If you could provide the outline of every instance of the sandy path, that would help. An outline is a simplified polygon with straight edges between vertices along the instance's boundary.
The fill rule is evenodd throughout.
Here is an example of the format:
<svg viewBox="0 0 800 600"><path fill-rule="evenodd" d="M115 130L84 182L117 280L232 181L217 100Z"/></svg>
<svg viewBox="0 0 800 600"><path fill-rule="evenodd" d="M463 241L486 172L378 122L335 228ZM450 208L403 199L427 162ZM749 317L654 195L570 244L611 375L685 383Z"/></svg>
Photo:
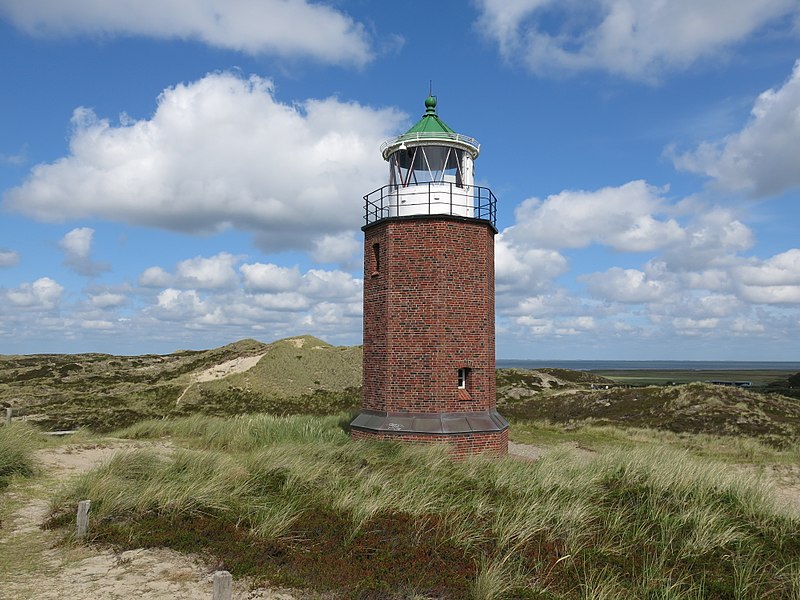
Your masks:
<svg viewBox="0 0 800 600"><path fill-rule="evenodd" d="M191 382L187 386L176 401L176 407L181 401L190 388L196 383L201 382L214 381L235 373L242 373L247 371L254 367L267 353L263 353L255 356L239 357L211 367L194 375Z"/></svg>
<svg viewBox="0 0 800 600"><path fill-rule="evenodd" d="M71 446L38 452L38 457L46 474L32 482L18 482L0 498L5 517L0 526L0 599L15 600L118 600L135 598L149 600L211 600L213 593L212 577L214 569L204 564L195 556L182 554L166 549L140 549L119 553L93 546L59 544L62 533L40 530L48 511L47 495L54 487L65 480L99 465L119 450L146 446L171 451L171 447L165 443L147 444L118 441L110 444ZM300 593L287 590L251 589L246 581L234 581L234 598L238 600L272 599L289 600L304 597Z"/></svg>

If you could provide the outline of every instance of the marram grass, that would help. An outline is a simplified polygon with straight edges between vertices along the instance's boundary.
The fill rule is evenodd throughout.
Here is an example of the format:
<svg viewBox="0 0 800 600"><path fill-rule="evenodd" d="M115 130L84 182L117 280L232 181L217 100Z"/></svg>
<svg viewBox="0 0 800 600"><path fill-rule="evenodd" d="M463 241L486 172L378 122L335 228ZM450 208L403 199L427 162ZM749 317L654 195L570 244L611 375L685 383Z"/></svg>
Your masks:
<svg viewBox="0 0 800 600"><path fill-rule="evenodd" d="M471 459L454 463L441 448L351 442L341 426L345 418L276 417L260 415L229 419L197 418L141 423L119 434L143 439L170 436L180 448L170 452L141 450L119 454L102 467L75 480L53 500L53 524L68 522L77 500L91 498L94 539L121 545L169 545L182 550L202 550L216 556L230 571L284 584L338 591L343 597L608 598L797 598L800 557L799 522L776 507L767 487L718 463L700 462L681 450L640 448L607 453L594 459L576 461L570 452L552 452L538 461Z"/></svg>
<svg viewBox="0 0 800 600"><path fill-rule="evenodd" d="M14 475L27 476L34 474L36 466L34 452L39 446L36 437L36 430L21 423L0 425L0 491L6 486L8 478Z"/></svg>

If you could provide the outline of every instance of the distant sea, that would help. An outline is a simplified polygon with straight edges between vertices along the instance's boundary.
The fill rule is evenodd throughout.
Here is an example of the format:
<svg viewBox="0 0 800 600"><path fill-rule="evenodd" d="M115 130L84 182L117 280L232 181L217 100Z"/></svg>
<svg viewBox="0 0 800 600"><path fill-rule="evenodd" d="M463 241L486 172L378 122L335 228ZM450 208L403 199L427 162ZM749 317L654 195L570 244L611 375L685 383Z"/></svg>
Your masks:
<svg viewBox="0 0 800 600"><path fill-rule="evenodd" d="M707 370L761 370L800 371L800 362L780 361L672 361L666 360L644 361L609 360L540 360L496 359L496 368L511 368L534 369L547 367L589 371L597 370L602 371L627 370L657 370L680 371Z"/></svg>

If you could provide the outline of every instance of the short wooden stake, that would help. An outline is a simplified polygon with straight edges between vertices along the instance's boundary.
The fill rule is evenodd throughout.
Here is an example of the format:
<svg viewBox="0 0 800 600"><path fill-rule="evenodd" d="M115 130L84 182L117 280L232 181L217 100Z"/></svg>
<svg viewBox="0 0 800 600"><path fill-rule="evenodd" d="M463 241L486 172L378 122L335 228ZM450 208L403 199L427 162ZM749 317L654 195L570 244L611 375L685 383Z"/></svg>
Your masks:
<svg viewBox="0 0 800 600"><path fill-rule="evenodd" d="M13 410L13 408L9 407L6 408L5 416L5 420L6 424L10 424L12 420Z"/></svg>
<svg viewBox="0 0 800 600"><path fill-rule="evenodd" d="M77 525L76 534L78 538L85 537L88 531L88 525L89 513L91 502L90 500L84 500L79 502L77 512Z"/></svg>
<svg viewBox="0 0 800 600"><path fill-rule="evenodd" d="M213 576L213 600L232 600L232 575L227 571L216 571Z"/></svg>

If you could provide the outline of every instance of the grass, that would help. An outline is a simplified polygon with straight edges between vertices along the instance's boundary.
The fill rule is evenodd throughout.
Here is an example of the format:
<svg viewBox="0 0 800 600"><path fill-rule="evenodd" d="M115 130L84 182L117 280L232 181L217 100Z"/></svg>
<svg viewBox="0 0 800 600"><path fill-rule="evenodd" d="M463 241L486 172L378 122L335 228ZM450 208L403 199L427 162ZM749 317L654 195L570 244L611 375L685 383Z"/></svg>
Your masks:
<svg viewBox="0 0 800 600"><path fill-rule="evenodd" d="M179 351L168 355L116 356L97 354L66 355L0 356L0 407L11 406L17 415L25 414L41 428L49 430L88 428L96 432L109 432L143 420L192 414L228 415L249 412L268 412L276 414L333 414L354 408L360 403L361 347L334 347L311 336L300 336L265 344L252 340L243 340L207 351ZM248 371L212 381L196 381L196 375L206 369L234 359L261 355L265 357Z"/></svg>
<svg viewBox="0 0 800 600"><path fill-rule="evenodd" d="M237 576L248 575L277 584L333 590L344 597L559 598L780 598L797 596L800 537L799 522L774 506L767 486L731 470L726 464L693 458L687 450L633 443L578 462L568 450L550 452L537 461L471 459L453 463L441 448L422 448L383 443L352 443L341 426L347 417L282 417L259 415L227 419L200 417L143 422L116 434L141 439L169 436L179 448L170 454L141 450L122 453L102 467L71 482L53 499L51 526L70 523L77 500L92 499L93 539L126 548L157 545L208 553Z"/></svg>
<svg viewBox="0 0 800 600"><path fill-rule="evenodd" d="M655 429L594 424L590 421L579 424L564 424L541 420L514 420L510 430L511 440L520 443L549 446L563 444L592 451L602 452L619 448L627 449L668 447L677 450L685 451L697 459L711 459L715 461L740 464L767 465L783 464L792 465L800 463L800 444L786 445L781 448L762 442L755 438L716 435L703 433L676 432Z"/></svg>
<svg viewBox="0 0 800 600"><path fill-rule="evenodd" d="M12 423L11 425L0 426L0 492L8 485L8 480L13 476L31 476L35 473L36 467L34 452L39 446L36 437L36 430L23 424Z"/></svg>
<svg viewBox="0 0 800 600"><path fill-rule="evenodd" d="M655 386L625 389L572 390L564 393L536 394L516 400L498 399L498 408L501 413L518 421L545 420L567 424L613 425L624 428L646 428L666 431L757 438L776 447L790 447L800 442L800 405L793 399L771 394L762 394L740 388L718 386L702 383L693 383L679 386Z"/></svg>

